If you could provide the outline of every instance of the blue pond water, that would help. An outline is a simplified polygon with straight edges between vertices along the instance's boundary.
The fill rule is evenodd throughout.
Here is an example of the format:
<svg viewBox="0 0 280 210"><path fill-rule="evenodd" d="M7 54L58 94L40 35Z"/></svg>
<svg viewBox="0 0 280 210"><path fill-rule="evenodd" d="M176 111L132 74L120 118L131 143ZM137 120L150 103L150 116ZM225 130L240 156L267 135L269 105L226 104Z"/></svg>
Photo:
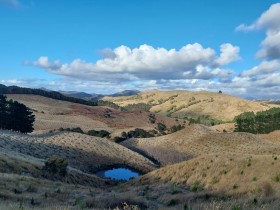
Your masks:
<svg viewBox="0 0 280 210"><path fill-rule="evenodd" d="M136 178L140 176L141 175L137 172L127 168L112 168L114 169L105 170L97 172L97 175L104 178L109 178L119 180L128 180L132 178Z"/></svg>

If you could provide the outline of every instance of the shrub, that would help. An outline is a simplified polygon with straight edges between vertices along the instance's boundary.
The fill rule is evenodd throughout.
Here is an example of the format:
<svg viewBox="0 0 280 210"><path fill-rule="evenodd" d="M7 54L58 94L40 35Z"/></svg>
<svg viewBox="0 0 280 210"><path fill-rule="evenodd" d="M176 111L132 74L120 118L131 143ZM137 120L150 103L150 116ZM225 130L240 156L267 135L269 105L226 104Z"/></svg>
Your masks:
<svg viewBox="0 0 280 210"><path fill-rule="evenodd" d="M162 123L157 123L157 129L160 130L158 131L162 133L163 132L166 130L166 125L165 125Z"/></svg>
<svg viewBox="0 0 280 210"><path fill-rule="evenodd" d="M91 130L86 134L93 136L104 138L105 137L109 137L110 135L110 133L108 131L104 130L97 131L95 130Z"/></svg>
<svg viewBox="0 0 280 210"><path fill-rule="evenodd" d="M237 205L233 206L232 210L241 210L241 209L240 205Z"/></svg>
<svg viewBox="0 0 280 210"><path fill-rule="evenodd" d="M44 177L52 179L60 179L66 176L67 174L67 170L68 162L65 158L59 157L51 157L45 162L45 166L42 168Z"/></svg>
<svg viewBox="0 0 280 210"><path fill-rule="evenodd" d="M280 182L280 173L278 173L276 174L275 175L273 178L273 181L278 182Z"/></svg>
<svg viewBox="0 0 280 210"><path fill-rule="evenodd" d="M219 182L219 179L217 177L213 177L211 181L212 184L215 184Z"/></svg>
<svg viewBox="0 0 280 210"><path fill-rule="evenodd" d="M180 125L173 125L170 129L171 133L173 133L183 129L185 127L183 126L179 124Z"/></svg>
<svg viewBox="0 0 280 210"><path fill-rule="evenodd" d="M154 124L156 122L156 118L154 114L150 113L152 114L149 114L149 119L150 123Z"/></svg>
<svg viewBox="0 0 280 210"><path fill-rule="evenodd" d="M232 188L235 190L236 188L237 190L239 186L236 184L234 184Z"/></svg>
<svg viewBox="0 0 280 210"><path fill-rule="evenodd" d="M196 192L202 188L201 183L202 182L198 180L196 181L195 181L191 187L191 191Z"/></svg>
<svg viewBox="0 0 280 210"><path fill-rule="evenodd" d="M124 107L125 110L129 110L132 111L136 110L149 111L151 109L152 105L143 103L139 103L137 104L130 104Z"/></svg>
<svg viewBox="0 0 280 210"><path fill-rule="evenodd" d="M145 129L135 128L137 129L128 132L127 135L129 138L133 138L131 137L138 138L146 138L153 137L153 135L149 133L150 132L143 130Z"/></svg>
<svg viewBox="0 0 280 210"><path fill-rule="evenodd" d="M167 202L167 206L173 206L177 204L178 202L178 200L172 199Z"/></svg>
<svg viewBox="0 0 280 210"><path fill-rule="evenodd" d="M84 133L82 129L79 127L75 127L77 128L73 128L69 131L80 133L84 134L82 133Z"/></svg>
<svg viewBox="0 0 280 210"><path fill-rule="evenodd" d="M113 141L117 143L119 143L126 140L128 138L124 138L122 137L117 136L113 138Z"/></svg>
<svg viewBox="0 0 280 210"><path fill-rule="evenodd" d="M127 133L123 131L121 134L121 137L126 139L127 137Z"/></svg>

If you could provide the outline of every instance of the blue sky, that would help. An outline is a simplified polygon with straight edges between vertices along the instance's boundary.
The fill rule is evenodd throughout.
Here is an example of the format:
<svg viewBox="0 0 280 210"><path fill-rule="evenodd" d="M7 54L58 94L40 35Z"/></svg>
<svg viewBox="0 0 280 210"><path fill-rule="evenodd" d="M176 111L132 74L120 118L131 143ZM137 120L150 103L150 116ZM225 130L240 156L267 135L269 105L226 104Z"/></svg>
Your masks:
<svg viewBox="0 0 280 210"><path fill-rule="evenodd" d="M43 87L55 90L67 90L84 91L92 93L111 93L127 89L183 89L216 91L221 89L230 94L246 97L278 97L280 85L280 65L280 40L280 22L280 5L278 1L232 0L225 1L219 0L87 0L80 1L52 0L45 1L33 0L0 0L0 83L30 87Z"/></svg>

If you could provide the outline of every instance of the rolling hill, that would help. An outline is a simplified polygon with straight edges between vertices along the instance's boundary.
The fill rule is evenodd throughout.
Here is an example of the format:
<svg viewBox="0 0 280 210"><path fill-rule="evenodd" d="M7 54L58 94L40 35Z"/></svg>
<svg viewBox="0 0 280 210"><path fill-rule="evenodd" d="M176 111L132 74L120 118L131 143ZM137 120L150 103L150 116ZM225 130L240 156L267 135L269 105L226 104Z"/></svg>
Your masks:
<svg viewBox="0 0 280 210"><path fill-rule="evenodd" d="M157 114L155 114L155 122L151 123L149 119L150 112L144 111L122 111L102 106L89 106L65 101L57 100L35 95L13 94L7 94L8 99L12 99L24 104L28 107L32 109L35 115L35 126L34 124L35 131L59 129L60 127L65 128L70 128L81 127L84 131L93 130L107 130L110 132L120 132L124 129L129 130L136 128L141 128L149 130L155 129L156 124L159 122L164 123L168 128L181 122L179 122L174 119Z"/></svg>
<svg viewBox="0 0 280 210"><path fill-rule="evenodd" d="M140 155L118 144L112 142L106 139L99 138L77 133L67 132L46 133L34 135L27 135L6 131L0 131L0 145L1 149L7 152L8 151L30 156L41 159L46 159L50 157L57 156L63 157L67 159L71 167L78 169L87 173L93 173L100 169L100 168L115 165L127 165L140 171L146 172L155 168L155 166L152 162Z"/></svg>
<svg viewBox="0 0 280 210"><path fill-rule="evenodd" d="M123 111L103 106L90 106L28 94L7 94L8 99L16 100L31 108L36 116L35 127L35 132L27 135L9 131L0 130L0 208L5 209L7 205L12 209L17 209L22 205L27 209L73 209L77 208L100 209L191 209L276 209L279 205L280 159L280 134L277 130L269 134L257 135L253 134L232 132L233 124L227 124L209 127L198 124L190 124L156 113L151 121L151 113L147 111ZM224 115L231 110L241 110L249 108L262 108L267 109L268 105L256 103L246 105L246 100L221 94L198 92L191 97L192 93L176 91L171 93L163 91L146 99L157 98L160 93L162 98L169 97L159 105L153 105L152 110L159 106L183 101L183 95L188 102L190 97L201 100L188 108L204 103L207 104L216 102L219 106L222 101L229 106L238 103L239 108L232 107L224 110ZM120 136L122 131L128 131L135 128L154 129L159 122L169 126L184 124L185 128L174 133L148 138L130 138L118 144L114 142L109 138L100 138L73 132L61 131L59 127L68 128L81 127L85 132L92 129L99 130L103 129L111 132L111 136ZM113 167L122 166L132 168L144 174L138 178L124 183L98 177L94 174L99 170ZM69 164L66 176L60 179L46 176L44 170L45 162L52 157L61 157L66 159ZM139 100L134 98L127 101L116 101L123 104ZM212 113L218 114L220 107L213 107ZM204 100L206 96L212 96L213 100ZM177 114L184 109L170 114ZM139 95L144 97L145 92ZM174 92L178 94L175 98Z"/></svg>
<svg viewBox="0 0 280 210"><path fill-rule="evenodd" d="M204 91L187 91L183 90L165 91L153 90L151 91L146 91L142 92L136 96L122 97L104 97L103 100L108 100L117 104L124 107L130 104L146 103L152 105L150 111L174 117L185 118L196 117L204 115L209 116L213 118L225 121L232 121L234 117L244 112L249 111L254 111L254 112L266 110L277 105L274 105L256 102L232 96L222 93L216 93Z"/></svg>
<svg viewBox="0 0 280 210"><path fill-rule="evenodd" d="M192 159L199 156L213 154L219 154L223 156L226 156L230 154L263 155L280 154L280 144L270 141L265 140L259 136L247 133L221 133L202 125L190 125L184 129L175 133L165 136L156 137L147 139L136 138L127 140L121 143L122 145L132 149L141 150L149 155L154 157L163 165L167 165L177 163L186 160Z"/></svg>

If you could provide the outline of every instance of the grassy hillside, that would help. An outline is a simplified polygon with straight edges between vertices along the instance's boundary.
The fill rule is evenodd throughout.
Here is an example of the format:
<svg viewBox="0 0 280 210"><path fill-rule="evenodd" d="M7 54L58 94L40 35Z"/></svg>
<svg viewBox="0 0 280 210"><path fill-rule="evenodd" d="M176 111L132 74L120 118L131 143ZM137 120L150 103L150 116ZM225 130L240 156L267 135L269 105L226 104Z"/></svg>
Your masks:
<svg viewBox="0 0 280 210"><path fill-rule="evenodd" d="M31 156L36 158L45 159L54 156L65 157L68 161L70 166L72 167L88 173L93 173L99 169L107 166L120 165L126 165L141 171L146 172L155 168L152 162L140 155L118 144L112 142L108 140L76 133L64 132L60 132L48 134L30 135L26 135L5 131L0 131L0 148L8 153L8 151Z"/></svg>
<svg viewBox="0 0 280 210"><path fill-rule="evenodd" d="M181 118L188 117L195 117L203 115L208 115L216 119L219 119L225 121L231 121L235 116L247 111L253 111L255 112L269 109L275 105L268 104L251 101L221 93L216 93L204 91L199 91L195 92L182 90L170 91L164 91L155 90L151 91L146 91L142 92L136 96L124 97L105 97L104 100L109 100L121 106L125 106L129 104L145 103L153 105L150 111L163 114Z"/></svg>
<svg viewBox="0 0 280 210"><path fill-rule="evenodd" d="M29 95L13 94L11 95L7 95L8 99L16 100L32 109L35 115L35 126L34 124L35 131L59 129L60 127L67 128L81 127L84 131L93 130L106 130L110 132L114 131L118 133L124 129L129 130L136 128L142 128L147 130L154 129L158 122L164 123L168 128L179 123L174 119L156 114L154 124L149 119L150 112L144 111L121 111L106 107L94 107L67 102L34 95Z"/></svg>
<svg viewBox="0 0 280 210"><path fill-rule="evenodd" d="M221 133L202 125L191 125L182 130L170 135L146 139L130 139L123 142L121 144L129 148L134 148L142 150L151 156L154 156L162 165L166 165L180 162L181 161L191 159L203 155L218 154L224 157L230 154L236 154L261 155L280 154L280 144L271 142L252 134L244 133Z"/></svg>
<svg viewBox="0 0 280 210"><path fill-rule="evenodd" d="M160 121L170 127L174 125L183 124L183 121L169 118L159 114L155 114L155 120L151 122L150 112L144 111L120 111L105 107L92 107L55 100L39 96L25 95L7 95L11 99L18 100L34 110L36 117L35 127L37 131L32 134L26 135L14 132L0 130L0 209L97 209L214 209L278 209L280 193L280 141L280 134L277 130L269 134L257 135L246 133L232 133L233 124L209 127L197 124L185 124L185 128L174 133L150 138L134 138L128 139L119 144L113 142L106 138L100 138L72 132L58 131L49 132L50 129L57 129L61 127L80 127L85 131L93 129L105 129L118 136L123 131L128 131L138 127L153 130ZM139 178L123 183L97 177L94 173L99 169L107 168L113 166L126 166L145 173ZM46 177L44 171L45 161L52 156L58 156L67 159L69 164L66 176L61 179ZM236 103L242 108L252 107L252 104L246 105L246 100L236 98L221 94L207 93L202 93L206 96L213 94L213 99L201 101L190 106L197 106L201 103L224 103L228 105ZM159 105L154 105L152 109L170 103L176 104L180 98L179 94ZM264 105L253 103L257 108L268 108ZM149 159L154 159L160 163L160 168ZM224 114L234 107L225 110ZM193 97L198 98L199 92ZM170 92L161 92L165 94Z"/></svg>
<svg viewBox="0 0 280 210"><path fill-rule="evenodd" d="M218 132L213 129L200 125L192 125L182 130L171 135L147 139L132 139L122 142L122 145L143 151L151 156L155 157L165 167L151 172L141 177L133 182L135 187L141 187L147 190L146 194L151 197L156 196L156 192L160 190L162 194L156 198L174 209L183 208L187 205L193 209L276 209L279 204L277 201L280 195L280 175L279 166L280 144L278 140L280 136L278 131L264 135L257 135L245 133L230 133Z"/></svg>

